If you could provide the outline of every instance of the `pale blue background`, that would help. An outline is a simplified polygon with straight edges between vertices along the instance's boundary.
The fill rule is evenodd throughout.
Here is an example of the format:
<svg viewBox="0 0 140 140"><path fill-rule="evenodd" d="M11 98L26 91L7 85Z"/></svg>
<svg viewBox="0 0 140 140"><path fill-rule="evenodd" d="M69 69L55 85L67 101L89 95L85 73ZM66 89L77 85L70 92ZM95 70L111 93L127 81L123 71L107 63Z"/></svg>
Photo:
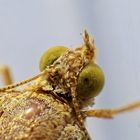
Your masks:
<svg viewBox="0 0 140 140"><path fill-rule="evenodd" d="M106 76L106 85L101 95L96 98L96 103L95 107L116 107L140 99L140 0L60 0L0 0L0 64L7 64L11 67L15 81L19 81L27 78L39 72L38 69L38 62L41 54L46 48L55 45L66 45L73 46L81 43L82 41L80 34L84 28L88 29L89 33L95 36L95 43L98 49L98 58L97 60L103 69ZM117 116L114 120L90 119L89 118L87 126L92 137L96 140L140 140L140 110L131 113Z"/></svg>

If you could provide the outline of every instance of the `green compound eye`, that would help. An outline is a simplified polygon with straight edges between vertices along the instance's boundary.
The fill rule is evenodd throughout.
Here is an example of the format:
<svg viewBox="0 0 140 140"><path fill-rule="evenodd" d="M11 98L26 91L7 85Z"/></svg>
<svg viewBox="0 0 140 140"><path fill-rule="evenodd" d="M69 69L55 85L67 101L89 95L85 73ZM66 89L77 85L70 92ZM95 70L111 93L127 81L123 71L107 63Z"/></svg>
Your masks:
<svg viewBox="0 0 140 140"><path fill-rule="evenodd" d="M42 56L40 60L40 66L39 64L40 70L41 71L43 71L46 67L47 66L52 65L50 64L54 64L52 63L56 60L69 49L63 46L56 46L54 47L53 47L47 50Z"/></svg>
<svg viewBox="0 0 140 140"><path fill-rule="evenodd" d="M102 89L104 85L105 79L103 72L100 67L96 64L91 63L89 64L84 68L80 74L78 79L78 83L77 87L78 97L85 98L92 98L98 95Z"/></svg>

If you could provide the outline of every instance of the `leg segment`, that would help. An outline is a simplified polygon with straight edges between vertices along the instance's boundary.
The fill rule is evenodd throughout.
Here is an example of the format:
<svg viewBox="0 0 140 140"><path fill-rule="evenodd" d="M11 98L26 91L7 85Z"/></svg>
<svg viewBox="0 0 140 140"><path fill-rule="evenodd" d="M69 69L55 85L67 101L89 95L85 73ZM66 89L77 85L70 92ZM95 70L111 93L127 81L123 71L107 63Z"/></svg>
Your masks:
<svg viewBox="0 0 140 140"><path fill-rule="evenodd" d="M13 84L12 83L12 79L9 67L6 65L0 65L0 74L2 75L4 84L7 85Z"/></svg>
<svg viewBox="0 0 140 140"><path fill-rule="evenodd" d="M109 119L114 117L114 115L115 115L127 112L133 111L135 109L140 108L140 101L136 101L138 102L134 102L130 104L129 105L114 109L99 109L95 110L83 111L84 116L87 117L92 117L105 118Z"/></svg>

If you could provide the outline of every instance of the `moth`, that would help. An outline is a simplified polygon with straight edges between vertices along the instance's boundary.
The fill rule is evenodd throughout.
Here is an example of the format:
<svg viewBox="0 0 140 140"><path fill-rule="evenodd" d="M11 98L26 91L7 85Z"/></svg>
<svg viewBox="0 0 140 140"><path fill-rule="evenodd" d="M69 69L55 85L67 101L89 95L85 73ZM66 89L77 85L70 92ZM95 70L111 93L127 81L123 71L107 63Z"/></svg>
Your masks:
<svg viewBox="0 0 140 140"><path fill-rule="evenodd" d="M99 94L103 87L105 79L103 72L100 67L96 63L96 49L94 45L94 41L93 37L89 36L86 29L83 34L83 44L77 48L73 50L60 46L55 47L46 51L41 58L40 64L40 68L41 72L37 75L15 84L12 84L12 81L10 77L9 70L7 67L0 67L0 72L4 77L6 86L0 89L0 140L16 140L14 139L22 140L32 140L30 139L39 140L92 140L86 128L85 123L85 118L90 117L106 118L111 119L117 114L133 110L140 107L140 101L134 102L126 106L114 109L99 109L89 110L87 106L93 106L95 97Z"/></svg>

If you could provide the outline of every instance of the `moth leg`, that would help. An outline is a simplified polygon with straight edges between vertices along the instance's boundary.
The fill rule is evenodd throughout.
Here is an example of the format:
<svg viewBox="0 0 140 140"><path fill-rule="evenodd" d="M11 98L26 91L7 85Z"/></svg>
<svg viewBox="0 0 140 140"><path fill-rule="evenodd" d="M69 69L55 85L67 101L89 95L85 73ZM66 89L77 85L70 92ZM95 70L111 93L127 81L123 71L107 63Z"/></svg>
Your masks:
<svg viewBox="0 0 140 140"><path fill-rule="evenodd" d="M110 119L114 117L116 115L123 113L132 111L136 109L140 108L140 101L136 101L138 102L134 102L125 106L119 107L120 108L110 109L99 109L93 110L83 111L84 116L86 117L90 117L105 118Z"/></svg>
<svg viewBox="0 0 140 140"><path fill-rule="evenodd" d="M0 65L0 74L1 74L3 79L4 85L8 85L12 84L12 79L10 69L7 65Z"/></svg>

